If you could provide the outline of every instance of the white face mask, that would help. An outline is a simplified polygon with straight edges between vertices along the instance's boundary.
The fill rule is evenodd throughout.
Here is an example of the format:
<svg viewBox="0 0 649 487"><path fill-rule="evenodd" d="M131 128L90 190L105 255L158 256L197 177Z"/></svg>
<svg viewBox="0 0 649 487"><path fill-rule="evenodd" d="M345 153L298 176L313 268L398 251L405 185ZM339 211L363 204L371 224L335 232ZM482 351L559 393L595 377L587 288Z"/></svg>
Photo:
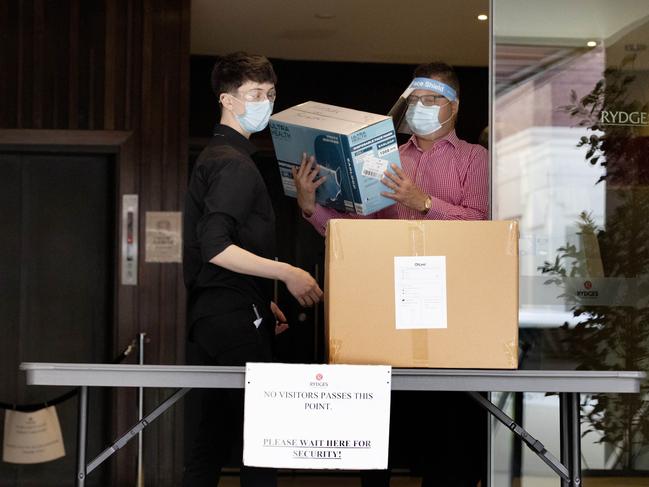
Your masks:
<svg viewBox="0 0 649 487"><path fill-rule="evenodd" d="M440 106L424 106L420 100L415 104L409 105L405 117L410 128L414 134L422 136L431 134L439 130L445 122L440 122L439 118Z"/></svg>
<svg viewBox="0 0 649 487"><path fill-rule="evenodd" d="M234 115L243 129L250 133L258 132L264 129L268 124L273 108L273 104L267 98L266 100L255 102L246 101L244 104L245 110L242 115Z"/></svg>

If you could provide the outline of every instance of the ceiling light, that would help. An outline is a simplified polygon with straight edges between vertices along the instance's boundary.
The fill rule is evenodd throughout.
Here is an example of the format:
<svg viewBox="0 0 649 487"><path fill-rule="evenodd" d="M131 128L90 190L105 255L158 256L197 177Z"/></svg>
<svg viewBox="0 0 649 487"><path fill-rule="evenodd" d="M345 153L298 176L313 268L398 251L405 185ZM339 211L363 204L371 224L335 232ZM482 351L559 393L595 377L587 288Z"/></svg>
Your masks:
<svg viewBox="0 0 649 487"><path fill-rule="evenodd" d="M597 46L597 42L595 41L588 41L587 44L588 47L595 47Z"/></svg>
<svg viewBox="0 0 649 487"><path fill-rule="evenodd" d="M481 21L486 21L488 18L489 17L485 14L481 14L477 16L477 19Z"/></svg>

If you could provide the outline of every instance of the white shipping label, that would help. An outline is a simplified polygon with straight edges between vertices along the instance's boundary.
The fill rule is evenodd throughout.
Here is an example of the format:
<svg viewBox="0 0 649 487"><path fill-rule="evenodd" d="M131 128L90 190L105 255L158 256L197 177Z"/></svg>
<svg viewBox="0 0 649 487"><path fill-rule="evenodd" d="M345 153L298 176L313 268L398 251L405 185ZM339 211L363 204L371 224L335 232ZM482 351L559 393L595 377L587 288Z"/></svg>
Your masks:
<svg viewBox="0 0 649 487"><path fill-rule="evenodd" d="M446 256L423 256L419 257L405 256L401 257L397 256L394 260L395 282L395 317L396 329L434 329L447 328L447 299L446 276Z"/></svg>
<svg viewBox="0 0 649 487"><path fill-rule="evenodd" d="M378 158L371 152L366 153L357 157L357 160L362 163L362 174L363 176L379 180L383 178L385 172L388 166L389 161Z"/></svg>

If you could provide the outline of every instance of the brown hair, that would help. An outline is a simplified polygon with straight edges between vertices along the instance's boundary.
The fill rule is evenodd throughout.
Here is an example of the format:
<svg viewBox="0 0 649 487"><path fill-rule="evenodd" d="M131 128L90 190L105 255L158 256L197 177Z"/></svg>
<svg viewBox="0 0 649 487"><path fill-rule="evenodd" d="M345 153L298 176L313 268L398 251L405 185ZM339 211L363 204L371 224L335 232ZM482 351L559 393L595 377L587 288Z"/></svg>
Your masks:
<svg viewBox="0 0 649 487"><path fill-rule="evenodd" d="M212 89L217 98L223 93L231 93L248 81L276 84L277 78L272 66L266 57L258 55L250 55L244 52L235 52L219 58L214 65L211 76L211 83Z"/></svg>

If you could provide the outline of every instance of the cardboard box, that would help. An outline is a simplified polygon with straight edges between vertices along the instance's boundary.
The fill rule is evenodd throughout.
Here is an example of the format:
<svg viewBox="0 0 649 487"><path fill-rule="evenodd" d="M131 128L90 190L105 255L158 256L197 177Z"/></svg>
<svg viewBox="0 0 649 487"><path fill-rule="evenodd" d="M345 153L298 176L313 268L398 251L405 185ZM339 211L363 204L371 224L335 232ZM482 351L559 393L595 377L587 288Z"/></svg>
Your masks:
<svg viewBox="0 0 649 487"><path fill-rule="evenodd" d="M400 367L465 368L488 368L513 369L518 367L518 226L514 221L417 221L395 220L339 220L329 221L326 238L325 313L329 363L364 364L387 364Z"/></svg>
<svg viewBox="0 0 649 487"><path fill-rule="evenodd" d="M366 215L391 205L395 202L380 195L381 191L390 191L380 182L384 171L392 162L401 167L396 136L391 117L364 112L310 101L275 114L270 118L270 129L286 196L297 197L291 169L300 165L303 153L314 155L321 168L320 175L327 176L327 181L317 189L316 199L320 204L340 211Z"/></svg>

